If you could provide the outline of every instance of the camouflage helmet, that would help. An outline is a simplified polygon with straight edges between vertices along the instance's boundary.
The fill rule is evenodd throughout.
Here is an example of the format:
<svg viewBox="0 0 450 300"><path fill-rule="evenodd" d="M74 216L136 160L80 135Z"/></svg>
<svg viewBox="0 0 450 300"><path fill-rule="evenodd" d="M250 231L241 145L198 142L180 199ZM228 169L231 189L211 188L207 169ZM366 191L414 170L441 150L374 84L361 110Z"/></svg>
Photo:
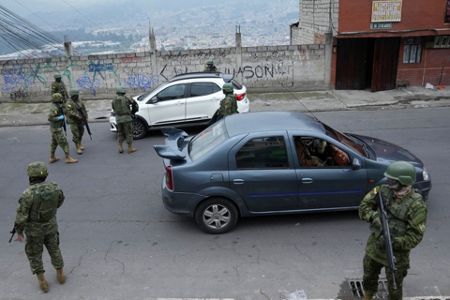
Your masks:
<svg viewBox="0 0 450 300"><path fill-rule="evenodd" d="M70 90L70 96L78 96L79 95L79 91L77 90Z"/></svg>
<svg viewBox="0 0 450 300"><path fill-rule="evenodd" d="M118 87L120 88L116 88L116 94L121 95L127 94L126 93L126 92L125 88Z"/></svg>
<svg viewBox="0 0 450 300"><path fill-rule="evenodd" d="M63 77L59 74L55 74L54 77L54 79L60 79Z"/></svg>
<svg viewBox="0 0 450 300"><path fill-rule="evenodd" d="M223 86L223 92L227 94L235 92L234 91L234 89L232 84L230 83L225 83Z"/></svg>
<svg viewBox="0 0 450 300"><path fill-rule="evenodd" d="M415 167L411 164L407 162L403 161L397 161L390 164L384 174L384 176L390 179L397 180L401 184L406 186L414 184L416 181L416 172Z"/></svg>
<svg viewBox="0 0 450 300"><path fill-rule="evenodd" d="M210 66L214 65L214 62L211 60L210 60L206 62L206 65Z"/></svg>
<svg viewBox="0 0 450 300"><path fill-rule="evenodd" d="M27 167L27 173L29 177L35 177L40 178L44 177L44 178L48 176L48 171L46 166L44 162L38 161L37 161L30 163Z"/></svg>
<svg viewBox="0 0 450 300"><path fill-rule="evenodd" d="M61 103L63 102L63 98L61 94L59 93L55 93L53 94L52 95L52 102L55 103Z"/></svg>

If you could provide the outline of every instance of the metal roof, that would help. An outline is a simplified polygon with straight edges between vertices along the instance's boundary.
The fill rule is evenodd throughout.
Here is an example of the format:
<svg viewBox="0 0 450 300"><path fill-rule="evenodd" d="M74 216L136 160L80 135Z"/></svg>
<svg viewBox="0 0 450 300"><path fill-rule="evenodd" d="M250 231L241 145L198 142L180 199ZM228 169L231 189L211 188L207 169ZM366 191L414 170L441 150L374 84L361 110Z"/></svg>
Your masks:
<svg viewBox="0 0 450 300"><path fill-rule="evenodd" d="M269 112L254 112L231 115L225 118L225 124L229 135L233 136L244 133L263 131L292 130L300 130L313 131L319 133L323 133L325 130L322 124L310 116L300 112L288 111L271 111Z"/></svg>

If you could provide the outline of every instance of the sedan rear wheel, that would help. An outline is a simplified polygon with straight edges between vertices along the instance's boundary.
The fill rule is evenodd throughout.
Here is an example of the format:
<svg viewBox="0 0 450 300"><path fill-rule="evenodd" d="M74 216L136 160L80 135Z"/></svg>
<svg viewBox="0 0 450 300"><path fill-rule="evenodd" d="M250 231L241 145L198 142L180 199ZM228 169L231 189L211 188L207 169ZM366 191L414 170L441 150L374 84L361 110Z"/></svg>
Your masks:
<svg viewBox="0 0 450 300"><path fill-rule="evenodd" d="M145 122L138 118L134 118L133 121L133 138L137 140L137 139L141 139L145 137L147 133L147 126L145 123Z"/></svg>
<svg viewBox="0 0 450 300"><path fill-rule="evenodd" d="M238 212L234 204L228 200L221 198L212 198L200 204L195 213L195 218L196 222L200 228L204 231L208 233L217 234L224 233L234 228L237 222L238 218Z"/></svg>

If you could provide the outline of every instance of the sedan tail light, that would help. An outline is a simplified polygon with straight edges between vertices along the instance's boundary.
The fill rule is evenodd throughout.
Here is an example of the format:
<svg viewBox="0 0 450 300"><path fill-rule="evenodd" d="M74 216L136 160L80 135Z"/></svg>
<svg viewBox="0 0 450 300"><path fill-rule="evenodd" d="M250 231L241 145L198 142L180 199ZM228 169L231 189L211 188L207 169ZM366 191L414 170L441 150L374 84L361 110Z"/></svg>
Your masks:
<svg viewBox="0 0 450 300"><path fill-rule="evenodd" d="M244 93L240 94L236 94L236 100L239 101L243 100L245 98L246 94L247 93Z"/></svg>
<svg viewBox="0 0 450 300"><path fill-rule="evenodd" d="M166 186L168 190L172 191L174 190L174 186L173 175L172 166L168 165L169 166L165 166L165 170L166 172L165 176Z"/></svg>

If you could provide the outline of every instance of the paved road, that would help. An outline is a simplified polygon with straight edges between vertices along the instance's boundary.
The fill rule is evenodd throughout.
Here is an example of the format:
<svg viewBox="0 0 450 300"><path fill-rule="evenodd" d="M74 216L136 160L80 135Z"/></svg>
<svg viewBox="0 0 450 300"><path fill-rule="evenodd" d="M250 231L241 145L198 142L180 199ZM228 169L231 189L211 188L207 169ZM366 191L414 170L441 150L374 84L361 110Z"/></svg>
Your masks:
<svg viewBox="0 0 450 300"><path fill-rule="evenodd" d="M224 235L208 235L200 232L190 219L173 215L163 208L160 198L160 183L163 173L161 160L155 155L151 145L163 142L163 137L156 132L136 143L139 151L132 155L116 153L114 141L106 123L93 124L94 142L86 141L87 148L77 165L66 165L61 162L51 165L49 180L56 180L65 190L66 201L59 213L61 241L68 279L65 287L57 284L47 256L45 260L50 281L50 294L40 296L36 281L31 275L24 253L22 244L6 242L14 218L16 201L27 184L25 169L30 160L47 160L49 132L46 126L0 128L0 154L1 158L0 195L0 240L0 299L135 299L165 297L205 297L251 299L280 299L297 290L304 290L309 298L334 298L338 296L346 278L358 278L362 275L361 264L368 228L354 212L255 218L240 221L236 230ZM406 147L423 159L431 173L434 186L430 195L428 229L423 242L412 254L412 266L405 284L405 296L450 295L450 241L450 204L448 200L450 171L447 160L450 149L448 134L450 129L449 108L402 110L336 112L316 113L318 117L336 128L385 139Z"/></svg>

